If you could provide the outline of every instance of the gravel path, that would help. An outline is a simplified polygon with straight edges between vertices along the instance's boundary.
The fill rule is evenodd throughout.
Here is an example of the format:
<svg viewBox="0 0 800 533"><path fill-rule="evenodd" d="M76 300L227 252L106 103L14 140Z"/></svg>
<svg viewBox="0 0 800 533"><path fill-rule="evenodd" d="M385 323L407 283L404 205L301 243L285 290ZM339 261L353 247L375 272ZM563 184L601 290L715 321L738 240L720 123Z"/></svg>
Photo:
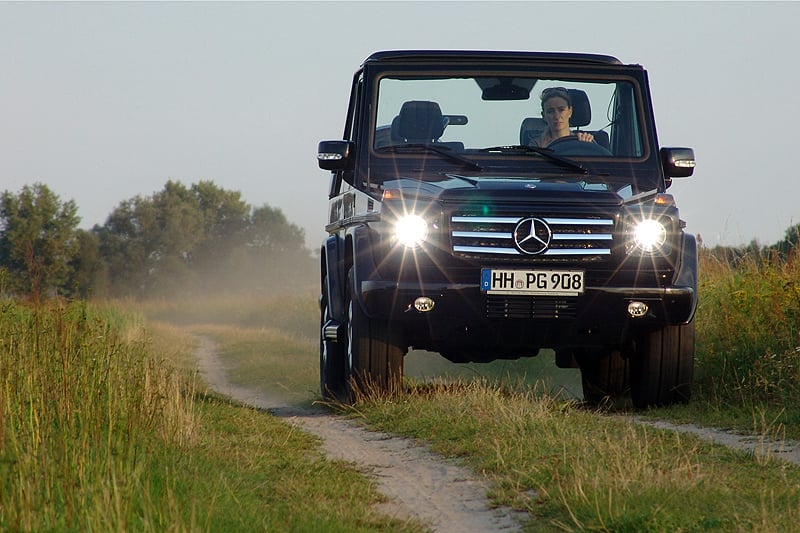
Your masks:
<svg viewBox="0 0 800 533"><path fill-rule="evenodd" d="M634 416L624 417L637 423L661 429L677 431L684 433L689 433L709 442L722 445L752 454L758 457L768 457L800 465L800 443L792 441L779 441L760 436L738 434L732 431L728 431L688 424L675 424L664 421L652 420Z"/></svg>
<svg viewBox="0 0 800 533"><path fill-rule="evenodd" d="M200 343L197 354L202 376L211 388L242 403L266 410L307 432L317 435L324 441L323 449L329 457L350 462L375 480L378 490L390 500L379 506L379 511L401 519L416 519L430 526L432 531L444 533L462 533L468 531L493 532L520 531L519 521L528 515L503 508L493 509L486 497L487 486L470 470L434 454L411 440L366 430L354 422L323 411L288 406L284 400L268 397L264 392L240 388L228 382L223 364L218 358L214 342L205 337L199 337ZM780 441L688 424L677 424L624 415L614 415L620 418L656 428L692 434L704 440L746 452L758 457L768 457L800 465L800 442Z"/></svg>
<svg viewBox="0 0 800 533"><path fill-rule="evenodd" d="M511 509L491 508L486 496L487 487L472 471L434 454L411 440L365 430L352 421L325 412L288 406L281 400L269 397L262 392L240 388L228 382L223 364L218 358L215 343L206 337L198 337L200 342L197 354L201 375L211 388L242 403L266 410L307 432L317 435L324 441L323 448L328 457L354 463L362 471L373 478L379 490L389 501L379 506L379 512L401 519L416 519L426 524L435 532L448 533L521 531L517 519L528 514L515 514Z"/></svg>

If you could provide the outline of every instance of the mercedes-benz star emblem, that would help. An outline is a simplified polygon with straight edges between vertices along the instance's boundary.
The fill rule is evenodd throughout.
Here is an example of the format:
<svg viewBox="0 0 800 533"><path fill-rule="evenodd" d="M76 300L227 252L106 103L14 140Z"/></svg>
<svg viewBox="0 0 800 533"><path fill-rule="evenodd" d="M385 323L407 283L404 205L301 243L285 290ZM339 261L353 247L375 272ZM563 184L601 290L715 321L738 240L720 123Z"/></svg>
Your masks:
<svg viewBox="0 0 800 533"><path fill-rule="evenodd" d="M538 218L529 217L521 220L517 225L513 234L515 244L520 251L526 254L535 255L544 252L547 248L550 242L552 235L552 231L545 221Z"/></svg>

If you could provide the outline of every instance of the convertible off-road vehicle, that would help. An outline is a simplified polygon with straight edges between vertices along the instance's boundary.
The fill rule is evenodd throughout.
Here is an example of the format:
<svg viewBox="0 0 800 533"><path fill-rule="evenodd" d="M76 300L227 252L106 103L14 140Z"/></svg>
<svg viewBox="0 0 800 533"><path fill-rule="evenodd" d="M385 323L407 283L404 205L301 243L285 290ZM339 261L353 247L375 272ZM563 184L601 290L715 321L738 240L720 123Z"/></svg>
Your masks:
<svg viewBox="0 0 800 533"><path fill-rule="evenodd" d="M673 196L667 193L672 179L692 175L695 164L693 149L659 147L646 70L638 65L626 65L613 57L595 54L470 51L388 51L371 54L355 72L342 139L319 142L318 166L331 172L327 237L321 248L320 380L323 397L348 400L357 386L391 390L402 380L403 358L409 347L436 352L456 363L536 356L543 348L553 349L558 367L580 367L585 400L595 402L629 393L638 407L689 401L693 369L697 258L695 237L685 232ZM543 144L542 94L548 89L560 92L571 111L571 134Z"/></svg>

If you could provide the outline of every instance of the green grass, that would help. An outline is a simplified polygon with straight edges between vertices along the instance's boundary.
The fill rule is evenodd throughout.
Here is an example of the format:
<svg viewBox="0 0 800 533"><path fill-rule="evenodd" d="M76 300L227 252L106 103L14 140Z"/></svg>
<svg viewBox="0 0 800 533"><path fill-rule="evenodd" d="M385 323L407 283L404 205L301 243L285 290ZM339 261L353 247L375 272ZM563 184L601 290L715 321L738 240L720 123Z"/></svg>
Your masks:
<svg viewBox="0 0 800 533"><path fill-rule="evenodd" d="M380 497L362 475L346 464L329 461L321 453L318 440L261 411L235 405L213 396L197 398L202 421L202 437L189 453L174 450L163 457L172 477L172 490L182 502L190 503L184 510L182 518L194 530L221 532L260 531L278 532L355 531L420 531L411 525L395 522L372 511L370 506L380 501Z"/></svg>
<svg viewBox="0 0 800 533"><path fill-rule="evenodd" d="M797 250L786 259L773 255L744 254L733 260L722 259L708 251L701 253L699 285L699 304L696 317L697 339L694 396L693 402L687 406L651 411L652 416L681 421L691 420L704 424L778 438L800 439L800 262Z"/></svg>
<svg viewBox="0 0 800 533"><path fill-rule="evenodd" d="M227 378L229 382L240 387L262 391L268 391L270 397L289 404L310 406L319 396L319 371L317 349L318 344L306 338L269 328L248 329L231 326L206 326L190 328L194 334L207 336L218 343L217 348L220 359L225 361Z"/></svg>
<svg viewBox="0 0 800 533"><path fill-rule="evenodd" d="M207 390L197 381L196 334L214 338L235 384L275 395L292 404L311 405L318 397L318 310L314 290L303 294L153 302L100 307L82 303L33 308L10 301L0 302L0 530L25 531L129 530L134 531L418 531L416 524L401 524L376 514L371 505L380 500L372 485L351 466L323 459L318 441L262 411L233 404ZM407 356L407 388L401 396L364 398L344 411L375 428L423 439L444 455L457 457L493 482L492 499L530 513L529 531L800 531L800 480L797 467L707 444L689 436L639 426L582 409L573 399L581 393L577 371L555 369L550 352L534 359L454 366L435 354L416 352ZM774 438L800 438L800 268L797 261L766 257L741 257L732 265L703 252L697 325L697 376L694 399L689 405L650 411L645 415L739 430ZM131 313L132 308L147 314L149 323Z"/></svg>
<svg viewBox="0 0 800 533"><path fill-rule="evenodd" d="M146 345L141 322L115 309L100 310L85 304L33 309L5 300L0 307L0 512L0 530L122 530L150 524L172 524L176 516L169 512L172 495L168 490L152 490L159 485L153 471L142 466L148 463L150 450L168 447L183 449L196 440L196 415L193 404L183 396L192 386L156 359L145 357Z"/></svg>
<svg viewBox="0 0 800 533"><path fill-rule="evenodd" d="M310 338L316 342L319 323L319 309L317 290L309 288L298 293L286 294L270 294L256 293L225 296L211 296L204 298L193 297L185 299L176 298L126 302L128 306L136 309L151 320L179 325L190 325L207 324L237 326L245 328L271 328L296 335Z"/></svg>
<svg viewBox="0 0 800 533"><path fill-rule="evenodd" d="M514 390L478 380L467 383L421 383L412 385L406 393L396 397L366 396L353 406L341 408L374 428L423 440L443 455L458 458L495 482L492 496L497 503L527 511L534 520L526 525L526 531L726 531L800 531L800 469L704 443L693 437L644 427L582 409L575 402L558 399L534 390Z"/></svg>
<svg viewBox="0 0 800 533"><path fill-rule="evenodd" d="M344 411L374 428L427 441L441 454L459 458L494 482L492 496L496 502L526 510L534 520L527 526L529 531L800 531L800 478L794 466L704 443L694 437L640 426L600 416L579 406L571 399L580 395L579 373L555 368L549 352L534 359L456 366L428 352L412 352L406 359L407 390L401 396L366 398ZM776 388L762 381L791 376L792 354L782 349L796 342L790 301L776 296L780 288L798 277L782 263L764 276L765 265L742 264L736 272L728 266L711 269L705 256L698 317L698 376L694 400L690 405L650 411L649 415L740 430L774 438L796 435L800 426L793 410L800 403L791 383L777 395L762 393ZM308 333L279 335L282 327L265 319L257 333L232 330L215 333L239 383L274 388L299 388L309 393L300 402L316 397L316 323L308 322ZM747 349L742 351L741 325L755 311L783 321L779 327L747 329ZM754 294L747 308L721 297L742 289ZM763 364L763 354L779 352L782 356L766 358L781 368ZM257 360L252 353L274 354Z"/></svg>
<svg viewBox="0 0 800 533"><path fill-rule="evenodd" d="M217 531L421 531L416 524L397 522L376 513L371 507L381 499L369 482L350 465L324 459L319 441L264 412L234 404L213 394L204 393L194 379L196 364L192 354L197 340L183 330L162 324L146 329L141 319L112 307L99 308L81 303L34 308L7 301L0 303L0 531Z"/></svg>
<svg viewBox="0 0 800 533"><path fill-rule="evenodd" d="M407 387L402 396L364 398L352 407L341 406L342 411L376 429L408 436L430 443L442 455L458 458L492 482L491 498L498 504L508 505L530 513L529 531L800 531L800 475L796 467L701 442L694 437L640 426L622 420L599 416L574 402L580 390L578 371L555 369L550 352L544 352L541 357L517 361L499 361L489 364L453 365L435 354L413 351L406 360ZM192 326L192 330L214 337L236 383L261 390L295 392L290 401L310 405L317 397L317 345L311 336L287 332L266 322L255 328ZM714 418L703 401L688 405L687 420L696 422ZM302 309L302 305L288 304L289 309Z"/></svg>

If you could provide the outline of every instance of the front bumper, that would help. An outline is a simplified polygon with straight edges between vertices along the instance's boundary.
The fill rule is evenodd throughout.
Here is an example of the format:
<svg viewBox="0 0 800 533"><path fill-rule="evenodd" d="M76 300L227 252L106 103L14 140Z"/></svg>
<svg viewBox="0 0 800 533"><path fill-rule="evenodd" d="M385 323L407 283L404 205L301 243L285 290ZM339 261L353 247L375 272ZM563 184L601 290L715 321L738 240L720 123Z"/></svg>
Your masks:
<svg viewBox="0 0 800 533"><path fill-rule="evenodd" d="M625 324L632 322L642 326L651 326L684 324L692 320L695 304L695 292L693 287L644 288L640 287L587 287L584 294L575 297L557 296L497 296L484 293L477 284L424 283L365 280L361 283L360 294L365 312L370 316L399 320L410 319L425 315L428 320L438 316L449 319L460 318L465 321L476 321L480 322L504 319L546 319L571 321L578 329ZM632 318L627 311L629 304L635 301L645 302L649 311L641 317ZM422 296L432 299L435 305L431 310L423 313L414 309L414 300ZM526 303L532 315L525 317Z"/></svg>

